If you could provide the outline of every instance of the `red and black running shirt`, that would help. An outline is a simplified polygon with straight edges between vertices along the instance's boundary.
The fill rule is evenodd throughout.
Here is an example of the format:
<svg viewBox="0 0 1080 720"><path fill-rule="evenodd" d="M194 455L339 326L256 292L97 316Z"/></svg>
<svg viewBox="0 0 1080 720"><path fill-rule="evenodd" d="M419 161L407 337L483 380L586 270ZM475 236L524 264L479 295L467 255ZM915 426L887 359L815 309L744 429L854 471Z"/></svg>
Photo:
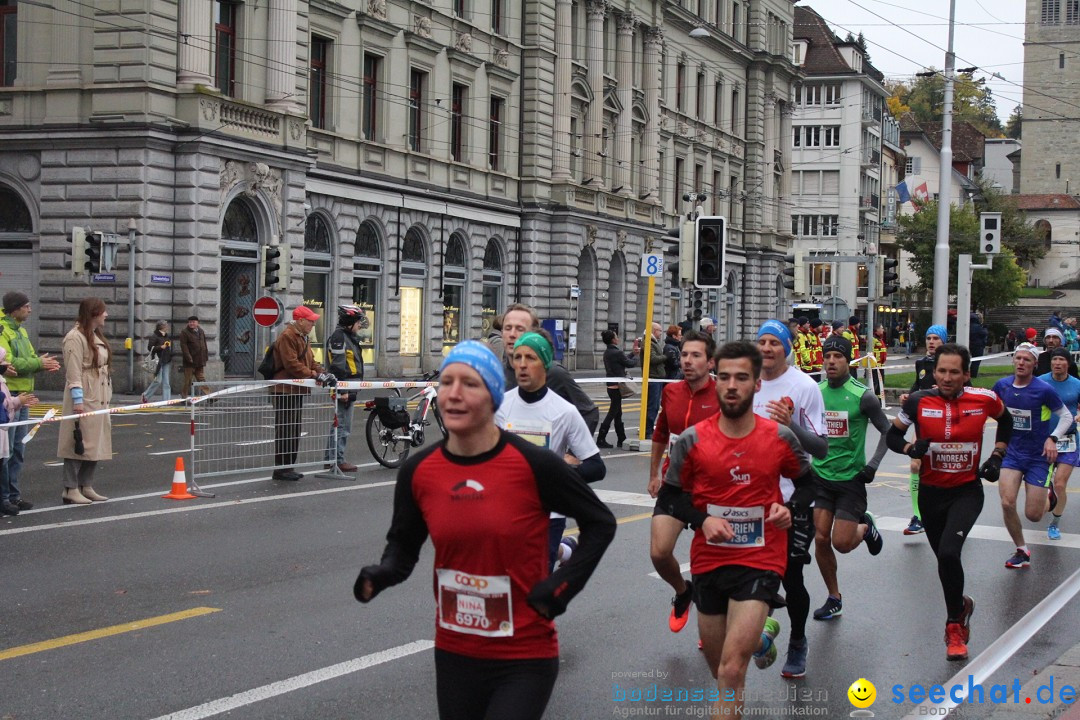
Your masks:
<svg viewBox="0 0 1080 720"><path fill-rule="evenodd" d="M943 398L938 388L910 394L897 417L905 426L916 425L916 438L930 440L930 449L920 465L920 483L938 487L955 487L976 480L978 467L981 456L983 432L986 421L999 416L1004 412L1004 405L995 392L983 388L965 387L957 397L950 399Z"/></svg>
<svg viewBox="0 0 1080 720"><path fill-rule="evenodd" d="M435 549L433 583L437 606L435 646L465 656L489 659L551 658L559 654L554 622L542 616L525 600L530 597L560 611L585 585L615 534L615 517L588 486L558 456L504 431L494 449L476 457L453 456L443 442L409 458L399 471L395 492L393 518L380 565L364 567L360 577L370 579L376 593L407 578L415 565L429 532ZM576 518L580 529L579 545L570 561L548 576L548 531L551 510Z"/></svg>
<svg viewBox="0 0 1080 720"><path fill-rule="evenodd" d="M732 540L716 545L708 543L700 529L695 532L691 549L691 572L702 574L723 566L737 565L777 572L781 577L785 573L787 557L787 532L764 521L773 503L783 504L780 477L800 477L810 471L810 463L794 433L788 428L768 419L755 416L755 427L749 435L741 438L730 438L721 432L716 418L710 418L695 425L680 435L671 450L671 463L664 482L691 495L691 502L696 509L727 520L737 534Z"/></svg>

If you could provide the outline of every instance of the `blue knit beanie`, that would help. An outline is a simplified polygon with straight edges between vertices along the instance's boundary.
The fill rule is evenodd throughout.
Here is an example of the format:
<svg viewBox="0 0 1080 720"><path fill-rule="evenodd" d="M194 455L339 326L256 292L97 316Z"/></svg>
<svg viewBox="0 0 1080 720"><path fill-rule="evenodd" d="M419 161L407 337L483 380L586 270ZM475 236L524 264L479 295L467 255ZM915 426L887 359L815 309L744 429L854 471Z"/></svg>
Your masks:
<svg viewBox="0 0 1080 720"><path fill-rule="evenodd" d="M780 341L784 348L785 356L791 352L792 339L790 332L784 324L775 319L771 319L764 322L761 326L757 334L757 339L759 339L764 335L773 335Z"/></svg>
<svg viewBox="0 0 1080 720"><path fill-rule="evenodd" d="M450 364L459 363L465 364L476 371L480 375L492 398L495 409L499 407L503 399L505 379L501 363L487 345L478 341L469 340L457 344L444 359L440 367L440 373Z"/></svg>
<svg viewBox="0 0 1080 720"><path fill-rule="evenodd" d="M933 335L937 335L944 342L948 342L948 333L947 328L943 325L932 325L926 329L926 336Z"/></svg>

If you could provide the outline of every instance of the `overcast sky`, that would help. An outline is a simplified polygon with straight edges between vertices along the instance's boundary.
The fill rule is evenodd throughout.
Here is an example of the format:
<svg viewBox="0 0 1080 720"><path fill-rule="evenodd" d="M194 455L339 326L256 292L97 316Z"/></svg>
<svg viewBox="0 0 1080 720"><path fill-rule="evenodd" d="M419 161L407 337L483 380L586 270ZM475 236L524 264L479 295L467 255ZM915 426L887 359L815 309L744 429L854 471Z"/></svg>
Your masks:
<svg viewBox="0 0 1080 720"><path fill-rule="evenodd" d="M812 8L825 19L842 39L848 31L856 35L861 31L865 36L872 63L890 79L907 78L924 67L943 68L948 39L949 0L812 0L798 3ZM1015 106L1022 103L1025 0L956 0L954 48L958 68L977 66L983 70L974 77L985 77L995 97L998 114L1003 124ZM992 73L1000 73L1006 81L990 77Z"/></svg>

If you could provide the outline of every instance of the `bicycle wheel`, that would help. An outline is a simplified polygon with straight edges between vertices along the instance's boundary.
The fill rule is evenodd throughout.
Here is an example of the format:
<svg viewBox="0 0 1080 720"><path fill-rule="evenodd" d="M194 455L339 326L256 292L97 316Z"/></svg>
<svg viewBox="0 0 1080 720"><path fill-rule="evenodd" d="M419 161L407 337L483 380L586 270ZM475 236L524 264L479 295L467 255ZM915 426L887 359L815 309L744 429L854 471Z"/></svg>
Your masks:
<svg viewBox="0 0 1080 720"><path fill-rule="evenodd" d="M389 468L398 468L408 456L410 451L410 442L406 439L396 439L396 435L404 435L407 431L406 427L393 430L386 428L379 419L377 412L371 411L366 424L366 441L371 453L378 463Z"/></svg>

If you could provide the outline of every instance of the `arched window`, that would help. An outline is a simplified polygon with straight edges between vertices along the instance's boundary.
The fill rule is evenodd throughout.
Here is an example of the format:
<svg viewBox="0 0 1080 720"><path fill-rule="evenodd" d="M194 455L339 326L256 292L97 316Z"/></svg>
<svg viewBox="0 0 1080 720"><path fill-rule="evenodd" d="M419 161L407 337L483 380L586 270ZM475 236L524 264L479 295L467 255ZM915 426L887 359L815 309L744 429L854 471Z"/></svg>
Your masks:
<svg viewBox="0 0 1080 720"><path fill-rule="evenodd" d="M381 316L382 309L379 303L379 293L383 264L379 229L373 221L364 221L357 232L353 264L353 284L352 301L365 310L365 317L361 324L359 333L361 350L365 364L375 365L375 350L378 339L378 330L382 327Z"/></svg>
<svg viewBox="0 0 1080 720"><path fill-rule="evenodd" d="M1040 219L1035 224L1035 230L1039 233L1045 248L1048 252L1051 248L1052 242L1052 226L1046 219Z"/></svg>
<svg viewBox="0 0 1080 720"><path fill-rule="evenodd" d="M465 237L455 232L449 239L445 252L443 266L443 353L448 353L452 346L460 342L462 333L462 316L466 309L467 254Z"/></svg>
<svg viewBox="0 0 1080 720"><path fill-rule="evenodd" d="M502 294L504 279L502 252L498 242L494 239L489 239L485 249L483 263L481 313L482 321L482 337L487 337L492 331L494 317L502 310Z"/></svg>
<svg viewBox="0 0 1080 720"><path fill-rule="evenodd" d="M426 259L425 245L424 240L419 230L414 227L408 231L404 240L402 250L402 262L421 263L425 263Z"/></svg>
<svg viewBox="0 0 1080 720"><path fill-rule="evenodd" d="M254 212L247 202L240 199L232 201L226 211L224 216L221 236L223 240L258 243L258 230Z"/></svg>
<svg viewBox="0 0 1080 720"><path fill-rule="evenodd" d="M381 249L379 239L378 232L374 224L366 220L360 227L357 233L354 255L358 257L381 259Z"/></svg>
<svg viewBox="0 0 1080 720"><path fill-rule="evenodd" d="M20 197L12 190L0 187L0 232L7 233L32 233L32 222L29 210Z"/></svg>
<svg viewBox="0 0 1080 720"><path fill-rule="evenodd" d="M304 248L306 253L311 252L327 254L331 254L331 233L325 219L320 214L315 214L308 217L305 229Z"/></svg>

